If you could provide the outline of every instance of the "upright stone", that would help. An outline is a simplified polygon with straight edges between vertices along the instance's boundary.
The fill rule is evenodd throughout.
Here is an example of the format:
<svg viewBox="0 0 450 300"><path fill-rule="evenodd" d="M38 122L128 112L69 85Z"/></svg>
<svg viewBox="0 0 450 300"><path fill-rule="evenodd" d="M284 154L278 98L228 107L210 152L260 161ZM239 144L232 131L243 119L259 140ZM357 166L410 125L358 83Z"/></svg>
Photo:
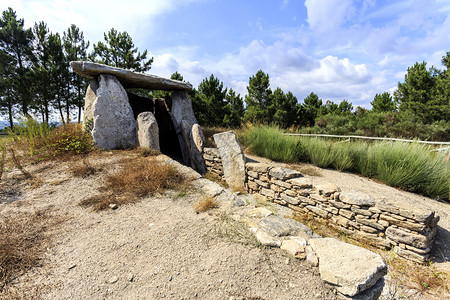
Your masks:
<svg viewBox="0 0 450 300"><path fill-rule="evenodd" d="M242 149L235 135L232 131L214 134L213 138L218 148L222 161L224 172L224 177L229 186L235 189L240 190L245 190L244 182L245 184L245 160Z"/></svg>
<svg viewBox="0 0 450 300"><path fill-rule="evenodd" d="M140 147L157 150L160 151L159 138L159 130L157 121L154 115L150 112L143 112L138 115L137 120L137 127L138 139Z"/></svg>
<svg viewBox="0 0 450 300"><path fill-rule="evenodd" d="M91 132L95 143L100 149L110 149L137 146L136 123L131 106L130 106L126 92L118 80L112 75L103 74L98 77L98 82L91 82L89 87L87 93L86 109L88 113L85 119L85 124L93 123ZM92 121L88 118L92 117ZM90 113L92 110L92 115Z"/></svg>
<svg viewBox="0 0 450 300"><path fill-rule="evenodd" d="M171 111L176 133L177 133L181 149L184 162L192 166L196 170L201 173L206 173L206 167L202 153L203 149L199 150L196 144L200 145L201 143L195 141L193 135L193 128L197 121L194 115L190 98L186 91L174 91L172 94L172 106ZM203 137L203 134L199 135L201 131L200 127L194 127L196 138Z"/></svg>
<svg viewBox="0 0 450 300"><path fill-rule="evenodd" d="M83 122L83 129L87 131L92 131L93 123L93 106L94 102L97 98L96 92L99 87L99 85L98 80L94 79L92 79L86 91Z"/></svg>

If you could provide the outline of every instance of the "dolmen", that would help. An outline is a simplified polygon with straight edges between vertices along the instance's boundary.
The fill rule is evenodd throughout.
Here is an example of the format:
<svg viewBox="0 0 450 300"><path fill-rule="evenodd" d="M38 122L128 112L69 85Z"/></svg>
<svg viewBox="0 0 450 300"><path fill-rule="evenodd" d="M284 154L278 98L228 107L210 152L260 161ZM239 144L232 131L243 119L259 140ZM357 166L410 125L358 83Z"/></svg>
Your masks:
<svg viewBox="0 0 450 300"><path fill-rule="evenodd" d="M86 61L72 61L70 65L74 72L91 79L86 92L84 112L83 129L91 133L96 146L102 149L121 149L139 146L160 151L171 156L179 156L185 164L202 173L206 173L206 166L203 158L204 138L202 131L193 113L191 100L187 91L192 90L192 84L147 74L139 73L124 69ZM155 90L172 91L163 99L152 99L142 96L142 90Z"/></svg>

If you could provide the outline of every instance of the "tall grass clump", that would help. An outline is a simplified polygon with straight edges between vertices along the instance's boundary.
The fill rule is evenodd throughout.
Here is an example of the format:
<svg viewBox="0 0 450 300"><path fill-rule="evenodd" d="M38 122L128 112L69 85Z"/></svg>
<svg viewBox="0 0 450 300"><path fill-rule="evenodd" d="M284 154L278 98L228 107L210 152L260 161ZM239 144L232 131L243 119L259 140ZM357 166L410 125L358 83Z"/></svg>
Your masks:
<svg viewBox="0 0 450 300"><path fill-rule="evenodd" d="M256 155L265 157L275 161L288 162L298 162L304 155L301 144L297 139L289 136L283 135L283 133L278 127L256 126L254 127L250 127L245 129L239 133L239 138L242 144L248 147L248 150Z"/></svg>
<svg viewBox="0 0 450 300"><path fill-rule="evenodd" d="M406 190L426 195L435 198L448 199L449 185L449 164L444 161L443 154L436 153L432 153L431 148L425 145L414 143L404 143L398 142L394 143L384 142L374 144L370 150L373 170L375 177L389 185L395 187L399 187Z"/></svg>
<svg viewBox="0 0 450 300"><path fill-rule="evenodd" d="M289 162L310 162L322 168L328 168L332 167L340 171L351 171L368 177L375 178L391 186L438 199L449 199L450 167L449 162L444 160L444 153L438 153L430 146L416 143L388 142L377 142L373 143L359 142L335 142L323 139L304 137L298 138L287 136L278 128L264 126L246 127L239 134L239 140L253 153L276 161Z"/></svg>

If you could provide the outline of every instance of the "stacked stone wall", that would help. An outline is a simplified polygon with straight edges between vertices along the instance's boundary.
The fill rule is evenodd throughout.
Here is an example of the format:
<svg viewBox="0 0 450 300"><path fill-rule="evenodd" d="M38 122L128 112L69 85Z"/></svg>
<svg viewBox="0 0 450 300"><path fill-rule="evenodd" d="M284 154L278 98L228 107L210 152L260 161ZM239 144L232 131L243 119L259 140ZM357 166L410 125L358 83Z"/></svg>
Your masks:
<svg viewBox="0 0 450 300"><path fill-rule="evenodd" d="M407 259L420 262L428 260L432 244L437 231L437 224L439 218L434 211L418 209L403 203L393 203L386 199L377 202L370 196L359 191L341 192L340 188L333 184L323 184L313 185L312 180L303 176L300 172L285 168L272 166L260 163L246 163L246 188L249 193L257 193L264 196L267 200L287 207L302 214L310 214L320 221L324 221L353 238L364 241L374 246L387 249L393 249L398 255ZM211 154L216 152L210 150L204 155L207 166L213 170L220 170L220 157Z"/></svg>
<svg viewBox="0 0 450 300"><path fill-rule="evenodd" d="M224 179L224 174L222 162L219 152L217 148L204 148L203 158L204 158L206 166L208 172L212 172L219 176L223 181Z"/></svg>

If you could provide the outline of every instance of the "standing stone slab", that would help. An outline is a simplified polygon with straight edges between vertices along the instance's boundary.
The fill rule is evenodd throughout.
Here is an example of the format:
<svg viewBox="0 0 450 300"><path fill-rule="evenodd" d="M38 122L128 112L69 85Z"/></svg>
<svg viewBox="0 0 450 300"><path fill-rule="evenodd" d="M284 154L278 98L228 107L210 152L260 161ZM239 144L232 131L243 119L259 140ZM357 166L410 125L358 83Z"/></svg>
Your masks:
<svg viewBox="0 0 450 300"><path fill-rule="evenodd" d="M137 127L138 139L140 147L157 150L160 151L159 138L159 130L157 121L154 115L150 112L143 112L138 115L137 120Z"/></svg>
<svg viewBox="0 0 450 300"><path fill-rule="evenodd" d="M204 161L202 151L203 153L204 138L202 133L200 127L194 126L197 122L192 109L192 104L189 96L186 91L174 91L172 94L172 102L171 113L176 133L177 133L184 162L201 173L206 173L206 166ZM198 140L203 138L203 142Z"/></svg>
<svg viewBox="0 0 450 300"><path fill-rule="evenodd" d="M387 273L387 266L379 255L366 249L342 242L332 238L323 238L321 239L310 239L309 243L319 258L319 270L321 278L327 282L337 286L337 290L343 294L352 297L365 291L376 285Z"/></svg>
<svg viewBox="0 0 450 300"><path fill-rule="evenodd" d="M93 123L93 106L94 102L97 98L96 94L99 87L99 85L98 80L94 79L92 79L86 91L83 122L83 129L87 131L92 131Z"/></svg>
<svg viewBox="0 0 450 300"><path fill-rule="evenodd" d="M243 151L235 135L231 130L227 132L219 133L213 135L214 140L218 148L222 161L224 172L224 176L225 180L231 188L239 190L245 190L245 160L244 156Z"/></svg>
<svg viewBox="0 0 450 300"><path fill-rule="evenodd" d="M91 83L90 87L91 91L88 90L89 97L94 99L88 101L87 106L92 105L92 110L88 107L87 111L92 111L93 126L91 131L95 144L102 149L108 149L132 147L137 145L136 122L134 118L132 109L129 103L127 93L118 80L113 75L101 74L98 79L98 89L95 83Z"/></svg>

